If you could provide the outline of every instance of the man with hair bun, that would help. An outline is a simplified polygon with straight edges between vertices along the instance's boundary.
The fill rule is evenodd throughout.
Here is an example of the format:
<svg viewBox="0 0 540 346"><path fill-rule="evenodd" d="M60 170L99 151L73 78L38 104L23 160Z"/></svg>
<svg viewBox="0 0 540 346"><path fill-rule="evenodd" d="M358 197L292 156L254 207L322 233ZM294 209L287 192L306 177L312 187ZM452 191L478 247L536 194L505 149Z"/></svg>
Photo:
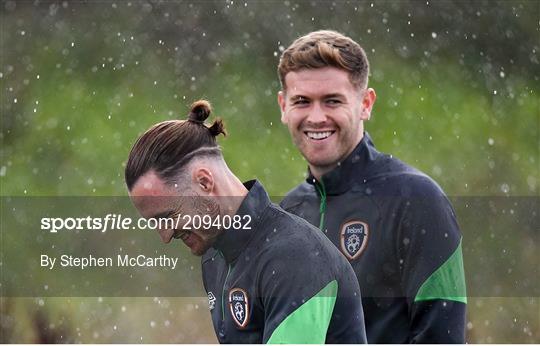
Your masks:
<svg viewBox="0 0 540 346"><path fill-rule="evenodd" d="M256 179L242 184L226 165L216 140L217 135L225 134L223 122L218 119L209 126L204 123L212 111L207 101L197 101L192 106L188 119L165 121L154 125L137 140L130 153L125 170L125 178L130 197L139 213L146 218L169 217L175 219L177 215L207 215L223 224L212 223L210 227L195 229L195 222L189 230L184 224L178 229L160 229L159 234L164 244L180 238L189 248L194 255L202 256L202 269L204 286L207 293L215 332L220 343L365 343L366 339L359 286L352 268L325 236L304 220L287 212L272 203L261 184Z"/></svg>
<svg viewBox="0 0 540 346"><path fill-rule="evenodd" d="M364 121L369 120L376 97L375 91L368 86L369 64L364 50L352 39L334 31L323 30L310 33L295 40L282 54L277 71L282 88L278 95L282 121L288 128L294 143L308 162L308 179L289 193L280 204L284 209L305 219L322 231L352 264L361 287L368 343L465 343L465 327L466 295L460 232L452 207L441 188L428 176L393 157L377 151L370 137L364 130Z"/></svg>

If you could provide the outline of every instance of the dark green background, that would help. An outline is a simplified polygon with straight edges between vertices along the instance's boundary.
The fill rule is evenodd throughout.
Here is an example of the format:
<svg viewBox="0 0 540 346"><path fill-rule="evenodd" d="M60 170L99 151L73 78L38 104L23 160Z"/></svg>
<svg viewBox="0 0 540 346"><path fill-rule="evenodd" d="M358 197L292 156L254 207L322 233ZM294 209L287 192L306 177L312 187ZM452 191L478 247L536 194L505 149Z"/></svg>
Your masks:
<svg viewBox="0 0 540 346"><path fill-rule="evenodd" d="M515 197L538 198L539 184L539 41L540 5L538 1L365 1L224 1L185 2L163 1L67 1L62 2L6 1L1 2L0 83L1 88L0 176L1 196L124 196L123 166L135 138L156 121L185 117L190 102L206 97L226 123L230 136L220 142L231 169L242 179L259 178L273 196L281 196L303 179L306 165L279 120L276 94L279 89L276 68L281 51L299 35L321 28L336 29L354 38L365 48L372 66L370 84L379 95L367 128L379 149L392 154L433 176L450 196ZM2 298L1 341L20 342L53 341L90 342L215 342L204 298ZM525 343L540 341L540 309L538 297L472 297L469 302L468 340L472 342ZM475 277L476 254L487 254L517 266L512 269L538 268L538 228L537 223L523 227L506 226L498 231L512 235L509 241L483 242L487 229L464 229L464 245L475 246L465 257L468 275ZM523 252L517 262L504 257L505 244ZM496 273L488 279L509 287L517 283ZM35 256L32 245L27 246L28 256ZM3 234L9 225L2 224Z"/></svg>

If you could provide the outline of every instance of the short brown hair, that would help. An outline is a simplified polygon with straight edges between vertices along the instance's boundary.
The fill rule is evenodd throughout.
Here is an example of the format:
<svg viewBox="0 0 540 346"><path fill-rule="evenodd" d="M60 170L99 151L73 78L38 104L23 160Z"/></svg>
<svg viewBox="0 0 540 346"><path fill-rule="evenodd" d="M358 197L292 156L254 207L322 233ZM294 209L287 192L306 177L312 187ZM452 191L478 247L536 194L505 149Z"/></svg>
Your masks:
<svg viewBox="0 0 540 346"><path fill-rule="evenodd" d="M221 152L215 138L220 134L226 134L222 120L217 118L210 127L204 124L211 112L211 106L209 102L204 100L200 100L193 103L187 120L173 120L161 122L153 126L137 139L129 155L125 170L125 179L127 186L130 191L140 177L149 171L154 170L159 177L169 182L177 177L182 167L186 165L193 157L203 155L214 155L221 156Z"/></svg>
<svg viewBox="0 0 540 346"><path fill-rule="evenodd" d="M292 71L297 71L303 69L313 69L325 67L334 67L345 70L349 73L350 80L353 85L362 88L367 88L369 69L369 63L366 54L360 45L350 38L334 31L328 30L320 30L308 34L297 39L282 53L278 67L278 73L283 91L286 89L285 78L286 74Z"/></svg>

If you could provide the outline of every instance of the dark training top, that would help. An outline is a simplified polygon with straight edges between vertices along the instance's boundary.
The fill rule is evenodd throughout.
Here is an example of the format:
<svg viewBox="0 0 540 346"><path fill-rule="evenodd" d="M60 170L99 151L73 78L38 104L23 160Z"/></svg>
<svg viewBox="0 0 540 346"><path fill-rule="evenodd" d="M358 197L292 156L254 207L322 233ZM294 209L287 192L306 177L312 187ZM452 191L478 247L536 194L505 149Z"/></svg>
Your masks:
<svg viewBox="0 0 540 346"><path fill-rule="evenodd" d="M289 193L281 204L283 208L318 226L350 262L355 270L362 292L362 301L365 317L368 343L464 343L466 297L460 233L452 207L440 187L426 175L394 158L377 151L367 134L345 161L318 181L311 174L307 180Z"/></svg>
<svg viewBox="0 0 540 346"><path fill-rule="evenodd" d="M255 180L245 184L249 191L236 215L251 215L251 230L229 229L219 236L213 248L209 249L202 259L203 282L208 296L213 324L219 343L366 343L366 338L359 286L352 267L323 234L304 220L286 212L271 202L263 187Z"/></svg>

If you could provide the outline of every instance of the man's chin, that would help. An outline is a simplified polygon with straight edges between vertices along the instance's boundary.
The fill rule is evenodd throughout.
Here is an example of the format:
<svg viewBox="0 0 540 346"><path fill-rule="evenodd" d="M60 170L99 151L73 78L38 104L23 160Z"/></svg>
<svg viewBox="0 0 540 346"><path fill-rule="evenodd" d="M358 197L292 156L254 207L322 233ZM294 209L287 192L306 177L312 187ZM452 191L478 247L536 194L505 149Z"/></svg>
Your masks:
<svg viewBox="0 0 540 346"><path fill-rule="evenodd" d="M313 148L309 148L303 147L305 148L299 148L302 155L310 165L319 166L326 166L338 160L338 156L336 152L330 148L324 150L320 150Z"/></svg>
<svg viewBox="0 0 540 346"><path fill-rule="evenodd" d="M322 157L315 155L309 156L303 155L310 166L311 167L315 167L319 169L320 170L325 170L333 168L338 163L339 159L332 157Z"/></svg>
<svg viewBox="0 0 540 346"><path fill-rule="evenodd" d="M190 233L190 235L188 239L184 241L184 244L189 247L192 254L196 256L201 256L205 254L208 249L212 246L215 241L215 238L211 238L209 239L203 238L199 235L194 233Z"/></svg>
<svg viewBox="0 0 540 346"><path fill-rule="evenodd" d="M203 247L201 246L197 246L193 248L190 248L192 254L199 257L204 255L206 252L210 247L211 246L207 246Z"/></svg>

